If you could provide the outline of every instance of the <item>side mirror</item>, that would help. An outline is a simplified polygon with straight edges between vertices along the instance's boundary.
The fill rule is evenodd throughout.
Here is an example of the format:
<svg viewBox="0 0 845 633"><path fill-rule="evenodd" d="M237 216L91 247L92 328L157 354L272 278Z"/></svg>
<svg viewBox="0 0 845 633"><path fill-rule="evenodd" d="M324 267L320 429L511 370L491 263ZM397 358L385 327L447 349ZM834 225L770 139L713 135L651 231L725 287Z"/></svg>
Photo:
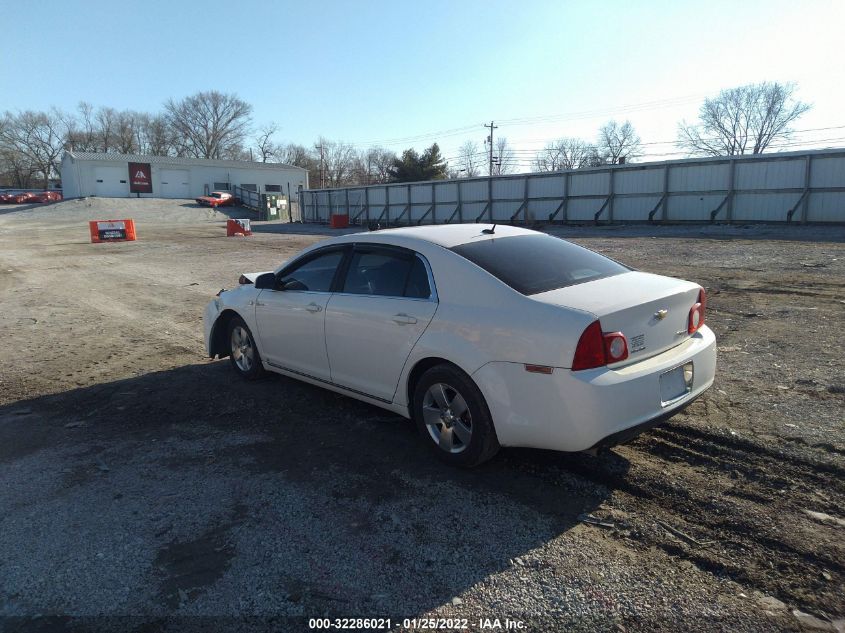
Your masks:
<svg viewBox="0 0 845 633"><path fill-rule="evenodd" d="M259 275L256 279L254 285L256 289L263 289L276 290L276 278L275 273L269 272Z"/></svg>

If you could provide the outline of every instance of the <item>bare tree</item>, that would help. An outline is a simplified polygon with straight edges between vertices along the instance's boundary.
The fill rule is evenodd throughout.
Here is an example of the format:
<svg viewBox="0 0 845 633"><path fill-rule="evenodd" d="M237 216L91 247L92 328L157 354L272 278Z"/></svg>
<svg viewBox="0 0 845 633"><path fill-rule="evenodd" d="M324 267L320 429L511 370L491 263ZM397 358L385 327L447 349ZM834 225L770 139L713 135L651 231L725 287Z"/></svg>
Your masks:
<svg viewBox="0 0 845 633"><path fill-rule="evenodd" d="M172 138L166 119L161 115L144 115L142 119L139 123L138 136L138 141L139 153L148 155L167 156L174 153L174 144Z"/></svg>
<svg viewBox="0 0 845 633"><path fill-rule="evenodd" d="M99 151L106 153L113 149L114 137L118 114L114 108L106 107L100 107L96 113L94 118L96 127L96 132L99 145Z"/></svg>
<svg viewBox="0 0 845 633"><path fill-rule="evenodd" d="M396 157L395 152L378 147L372 147L365 151L359 153L355 160L353 181L357 184L365 185L386 183L390 181L390 170Z"/></svg>
<svg viewBox="0 0 845 633"><path fill-rule="evenodd" d="M281 148L278 143L274 142L274 137L279 130L275 123L271 122L259 128L258 133L254 139L256 144L257 156L260 162L266 163L278 158Z"/></svg>
<svg viewBox="0 0 845 633"><path fill-rule="evenodd" d="M641 155L641 139L636 133L630 121L620 124L614 120L607 123L600 128L597 145L598 155L604 158L604 162L611 164L617 164L628 161Z"/></svg>
<svg viewBox="0 0 845 633"><path fill-rule="evenodd" d="M476 177L480 175L483 164L485 163L484 152L480 150L478 145L475 141L467 140L458 150L457 167L455 173L465 177Z"/></svg>
<svg viewBox="0 0 845 633"><path fill-rule="evenodd" d="M757 84L751 84L721 91L717 97L705 100L699 111L699 123L690 125L684 121L679 125L678 145L693 154L715 156L763 153L774 140L790 138L791 130L790 125L810 109L810 105L793 98L797 86L793 83L764 82Z"/></svg>
<svg viewBox="0 0 845 633"><path fill-rule="evenodd" d="M325 186L331 188L352 184L356 155L354 147L341 141L329 141L321 137L318 141L318 145L323 147L323 165Z"/></svg>
<svg viewBox="0 0 845 633"><path fill-rule="evenodd" d="M309 183L316 187L320 181L320 172L319 159L314 152L302 145L298 144L289 143L280 147L277 158L282 163L303 168L308 170L308 175Z"/></svg>
<svg viewBox="0 0 845 633"><path fill-rule="evenodd" d="M314 160L313 156L308 149L301 145L295 144L287 144L282 147L279 152L279 158L282 163L304 168L310 168Z"/></svg>
<svg viewBox="0 0 845 633"><path fill-rule="evenodd" d="M597 150L595 146L583 140L569 137L564 137L548 143L534 158L533 167L538 171L555 171L576 169L592 165L597 155Z"/></svg>
<svg viewBox="0 0 845 633"><path fill-rule="evenodd" d="M68 117L56 109L46 112L23 111L16 115L6 111L3 124L0 128L0 144L5 155L12 155L14 164L19 165L21 175L28 168L30 175L39 174L46 190L51 176L60 174L59 158L64 150L67 131L65 123Z"/></svg>
<svg viewBox="0 0 845 633"><path fill-rule="evenodd" d="M516 165L515 155L508 142L506 137L498 137L495 141L493 171L493 175L501 175L509 173L513 171Z"/></svg>
<svg viewBox="0 0 845 633"><path fill-rule="evenodd" d="M139 113L130 110L126 110L118 113L114 120L113 147L117 152L125 154L134 154L139 152L139 129L142 124L143 116Z"/></svg>
<svg viewBox="0 0 845 633"><path fill-rule="evenodd" d="M168 100L164 105L166 119L176 141L178 152L197 157L217 159L240 152L247 135L251 121L252 106L232 94L225 94L215 91L197 93L180 101Z"/></svg>
<svg viewBox="0 0 845 633"><path fill-rule="evenodd" d="M82 101L77 106L78 117L68 114L65 124L68 129L68 136L67 141L69 148L82 152L94 152L99 151L99 142L96 123L94 106L89 103Z"/></svg>

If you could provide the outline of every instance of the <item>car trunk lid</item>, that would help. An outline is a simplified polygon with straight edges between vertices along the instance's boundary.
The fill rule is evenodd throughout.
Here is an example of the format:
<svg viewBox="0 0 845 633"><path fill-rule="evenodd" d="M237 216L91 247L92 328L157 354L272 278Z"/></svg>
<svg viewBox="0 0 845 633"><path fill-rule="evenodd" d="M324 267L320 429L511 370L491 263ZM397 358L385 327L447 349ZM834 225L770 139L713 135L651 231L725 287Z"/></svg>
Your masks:
<svg viewBox="0 0 845 633"><path fill-rule="evenodd" d="M633 271L626 273L533 295L532 299L554 305L582 310L592 313L600 320L603 333L621 331L628 340L629 356L623 363L648 358L680 344L688 338L688 322L690 310L697 300L700 287L691 282L648 273Z"/></svg>

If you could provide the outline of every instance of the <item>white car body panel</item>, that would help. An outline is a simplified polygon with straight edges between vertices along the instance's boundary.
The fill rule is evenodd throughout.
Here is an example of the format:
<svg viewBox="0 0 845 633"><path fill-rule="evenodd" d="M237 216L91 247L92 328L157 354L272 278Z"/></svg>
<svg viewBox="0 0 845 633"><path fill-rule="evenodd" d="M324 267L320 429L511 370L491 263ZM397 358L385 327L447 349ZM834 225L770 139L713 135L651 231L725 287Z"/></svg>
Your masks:
<svg viewBox="0 0 845 633"><path fill-rule="evenodd" d="M712 385L716 360L715 336L705 325L692 337L681 332L701 287L688 281L633 271L526 297L449 248L472 241L537 233L512 226L497 226L493 236L481 233L486 224L415 227L345 235L312 245L297 257L330 245L360 243L399 246L415 251L427 261L436 287L436 301L338 293L256 290L250 282L223 293L205 308L205 334L209 355L215 355L212 327L226 309L241 316L255 336L266 369L342 393L409 417L409 376L419 362L435 358L453 363L472 377L485 397L501 445L572 451L590 449L606 437L682 408ZM643 333L644 347L619 364L577 372L569 370L581 332L598 318L604 331L622 331L629 339ZM661 373L690 361L694 363L694 382L688 394L668 405L662 403L658 386ZM553 367L552 374L529 373L525 364ZM399 314L411 316L417 323L397 323L392 318ZM658 306L669 310L666 317L651 319ZM256 301L267 304L268 311L256 317ZM261 273L247 273L243 276L253 283ZM322 310L308 313L306 307L313 302ZM278 273L289 261L272 271Z"/></svg>
<svg viewBox="0 0 845 633"><path fill-rule="evenodd" d="M487 364L472 375L484 395L496 425L499 441L504 446L519 446L565 451L580 451L592 448L604 438L683 407L712 385L716 359L715 335L704 325L698 333L677 347L641 362L617 369L606 367L575 372L561 367L549 375L527 373L521 364L496 362ZM692 391L683 399L667 407L661 405L658 383L660 374L691 360L695 363L695 375Z"/></svg>
<svg viewBox="0 0 845 633"><path fill-rule="evenodd" d="M254 310L257 330L252 329L264 362L278 368L288 369L327 381L331 379L328 356L325 343L325 323L326 307L331 293L293 291L279 292L262 289L257 296Z"/></svg>
<svg viewBox="0 0 845 633"><path fill-rule="evenodd" d="M432 319L437 308L435 300L344 294L333 294L326 312L325 327L325 346L328 350L331 369L331 381L392 403L404 365L412 350Z"/></svg>

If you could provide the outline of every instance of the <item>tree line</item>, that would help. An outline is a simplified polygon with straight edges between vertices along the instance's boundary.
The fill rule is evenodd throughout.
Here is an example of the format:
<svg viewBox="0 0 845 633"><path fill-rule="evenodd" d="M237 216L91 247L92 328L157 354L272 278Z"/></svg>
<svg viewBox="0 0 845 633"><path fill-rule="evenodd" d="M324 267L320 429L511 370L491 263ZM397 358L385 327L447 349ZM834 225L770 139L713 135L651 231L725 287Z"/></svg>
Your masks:
<svg viewBox="0 0 845 633"><path fill-rule="evenodd" d="M60 178L60 161L65 150L285 163L307 169L312 187L333 187L479 176L491 172L496 175L514 172L523 164L504 136L496 139L492 152L486 140L483 148L468 140L450 161L445 160L437 143L420 152L411 147L399 154L379 146L361 150L346 142L320 138L311 146L278 141L279 127L273 123L253 127L252 106L233 94L205 91L177 100L169 99L156 114L96 106L82 101L73 112L59 110L6 112L0 119L0 184L23 188L48 185L50 178ZM724 90L702 103L697 121L679 123L676 145L690 156L724 156L763 153L775 141L790 137L792 124L811 107L795 97L796 85L764 82ZM530 168L536 171L558 171L634 161L643 155L643 143L630 121L610 121L600 128L594 141L571 137L555 138L530 157Z"/></svg>

